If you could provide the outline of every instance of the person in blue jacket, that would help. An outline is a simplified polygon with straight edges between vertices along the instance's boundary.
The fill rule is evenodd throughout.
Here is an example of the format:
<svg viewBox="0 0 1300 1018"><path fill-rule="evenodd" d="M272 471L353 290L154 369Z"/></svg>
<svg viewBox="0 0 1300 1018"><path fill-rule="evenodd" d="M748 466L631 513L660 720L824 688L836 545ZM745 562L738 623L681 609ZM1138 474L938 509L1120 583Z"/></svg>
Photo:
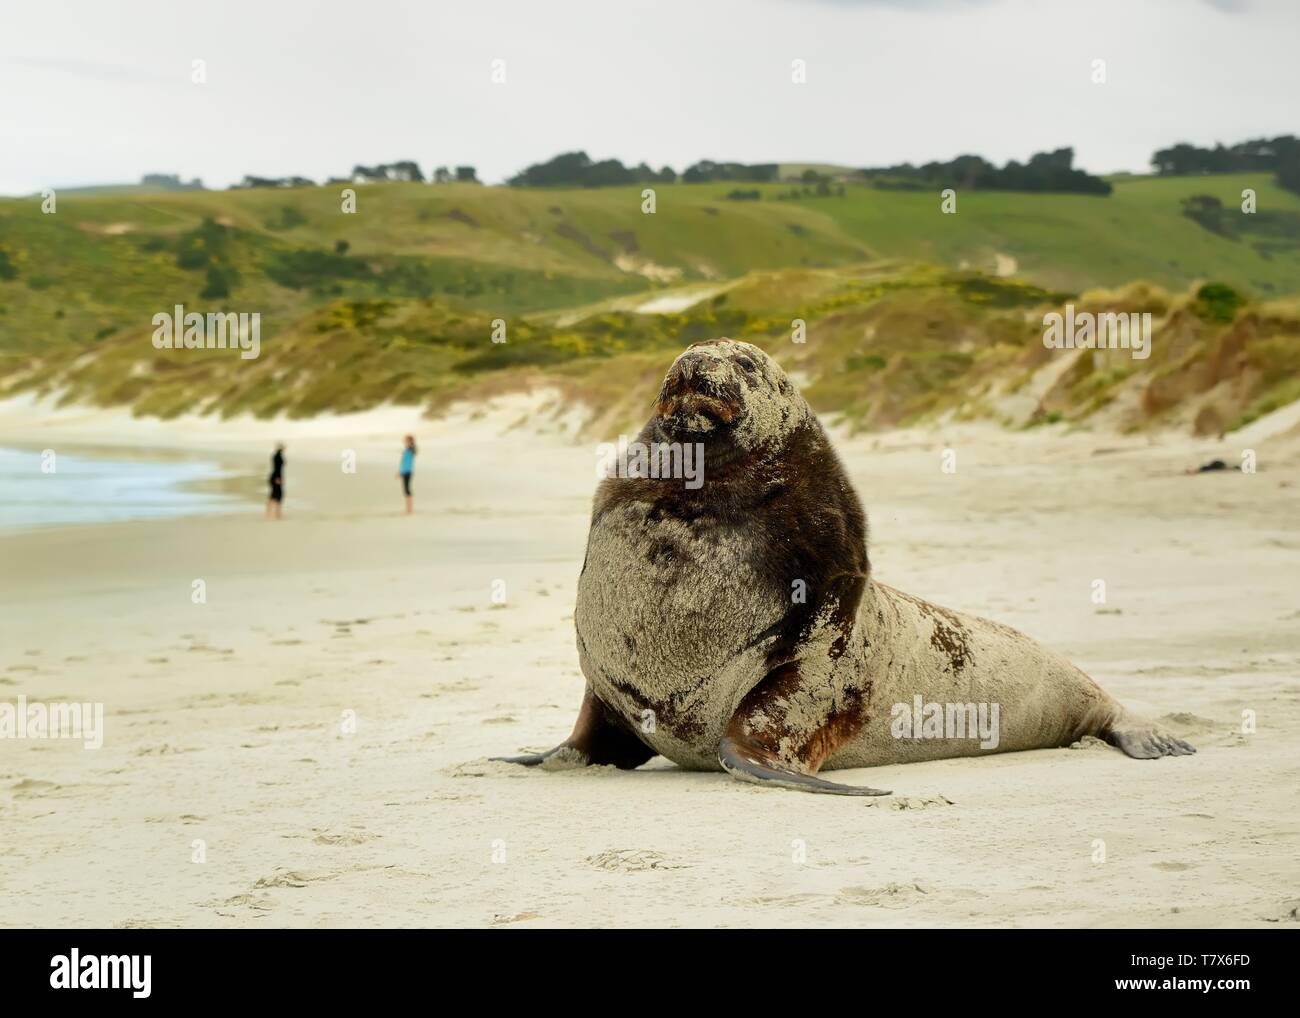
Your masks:
<svg viewBox="0 0 1300 1018"><path fill-rule="evenodd" d="M413 511L413 498L411 488L411 483L416 453L416 444L413 436L407 435L404 440L405 446L402 453L398 475L402 481L405 500L405 512L410 515Z"/></svg>

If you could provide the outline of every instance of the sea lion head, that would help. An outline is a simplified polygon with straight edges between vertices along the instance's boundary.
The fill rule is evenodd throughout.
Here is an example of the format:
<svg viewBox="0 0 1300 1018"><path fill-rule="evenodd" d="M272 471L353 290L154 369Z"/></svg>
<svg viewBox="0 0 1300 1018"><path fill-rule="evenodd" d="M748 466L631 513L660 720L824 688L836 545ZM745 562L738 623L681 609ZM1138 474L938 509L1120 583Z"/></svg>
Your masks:
<svg viewBox="0 0 1300 1018"><path fill-rule="evenodd" d="M723 338L695 343L674 360L659 392L652 427L661 440L671 442L699 442L714 446L729 445L744 453L780 446L786 436L809 418L811 411L781 368L764 351L749 343Z"/></svg>

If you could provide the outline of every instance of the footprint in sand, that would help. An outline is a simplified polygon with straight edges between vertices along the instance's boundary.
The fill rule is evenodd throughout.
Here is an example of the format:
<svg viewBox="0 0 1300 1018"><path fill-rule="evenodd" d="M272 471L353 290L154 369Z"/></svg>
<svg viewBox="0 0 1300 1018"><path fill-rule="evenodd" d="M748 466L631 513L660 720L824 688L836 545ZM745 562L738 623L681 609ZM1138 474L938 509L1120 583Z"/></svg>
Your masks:
<svg viewBox="0 0 1300 1018"><path fill-rule="evenodd" d="M490 922L494 926L507 924L529 920L541 917L541 914L536 912L521 912L510 915L494 915Z"/></svg>
<svg viewBox="0 0 1300 1018"><path fill-rule="evenodd" d="M39 796L59 788L57 784L51 782L35 779L24 778L11 786L11 791L14 796L23 798Z"/></svg>
<svg viewBox="0 0 1300 1018"><path fill-rule="evenodd" d="M275 907L271 898L265 895L259 896L248 894L241 894L229 898L220 903L223 906L249 909L260 912L270 911ZM218 914L236 918L240 917L236 913L222 912L218 909ZM214 907L210 902L210 907Z"/></svg>
<svg viewBox="0 0 1300 1018"><path fill-rule="evenodd" d="M322 872L308 872L278 868L271 876L260 878L254 883L254 889L289 887L300 888L312 883L328 881L334 879L337 874Z"/></svg>
<svg viewBox="0 0 1300 1018"><path fill-rule="evenodd" d="M963 888L944 888L942 899L934 898L934 888L920 881L910 881L903 883L889 883L879 887L849 886L840 890L836 899L837 904L853 904L892 909L900 909L923 903L927 900L942 900L953 898L974 898L982 896L977 892Z"/></svg>
<svg viewBox="0 0 1300 1018"><path fill-rule="evenodd" d="M440 692L444 693L467 692L477 691L480 687L469 680L462 679L450 682L436 684L435 689Z"/></svg>
<svg viewBox="0 0 1300 1018"><path fill-rule="evenodd" d="M934 808L940 808L954 805L954 802L941 795L922 797L913 797L899 796L879 797L869 798L864 805L870 807L882 806L895 811L910 810L922 810Z"/></svg>
<svg viewBox="0 0 1300 1018"><path fill-rule="evenodd" d="M133 756L161 756L195 752L199 750L192 748L175 747L169 744L161 744L163 745L152 747L143 747L134 751Z"/></svg>
<svg viewBox="0 0 1300 1018"><path fill-rule="evenodd" d="M626 849L612 849L587 857L586 862L594 868L611 872L640 872L648 870L672 870L689 868L689 864L674 861L669 857L655 851Z"/></svg>
<svg viewBox="0 0 1300 1018"><path fill-rule="evenodd" d="M838 901L845 904L853 904L889 908L904 908L926 897L930 892L925 886L916 882L901 884L891 882L881 887L853 886L844 887L838 893Z"/></svg>
<svg viewBox="0 0 1300 1018"><path fill-rule="evenodd" d="M1192 864L1188 864L1179 862L1158 862L1152 864L1154 868L1166 871L1175 872L1184 871L1193 868Z"/></svg>
<svg viewBox="0 0 1300 1018"><path fill-rule="evenodd" d="M821 903L829 903L835 900L823 895L812 893L799 893L791 895L775 896L761 896L749 898L733 899L726 899L722 904L744 907L754 906L780 908L796 908Z"/></svg>
<svg viewBox="0 0 1300 1018"><path fill-rule="evenodd" d="M353 846L362 844L374 839L379 836L360 833L330 833L326 832L317 835L312 841L316 844L334 846Z"/></svg>
<svg viewBox="0 0 1300 1018"><path fill-rule="evenodd" d="M1175 730L1176 734L1183 736L1208 735L1216 731L1220 726L1218 722L1189 712L1178 712L1163 715L1159 720Z"/></svg>
<svg viewBox="0 0 1300 1018"><path fill-rule="evenodd" d="M442 801L475 802L482 801L484 796L474 793L441 792L428 795L425 799L414 803L385 803L385 805L420 805L425 802Z"/></svg>
<svg viewBox="0 0 1300 1018"><path fill-rule="evenodd" d="M454 778L491 776L516 777L522 773L527 773L527 769L519 766L498 761L494 761L485 757L448 766L441 769L439 773L445 776Z"/></svg>

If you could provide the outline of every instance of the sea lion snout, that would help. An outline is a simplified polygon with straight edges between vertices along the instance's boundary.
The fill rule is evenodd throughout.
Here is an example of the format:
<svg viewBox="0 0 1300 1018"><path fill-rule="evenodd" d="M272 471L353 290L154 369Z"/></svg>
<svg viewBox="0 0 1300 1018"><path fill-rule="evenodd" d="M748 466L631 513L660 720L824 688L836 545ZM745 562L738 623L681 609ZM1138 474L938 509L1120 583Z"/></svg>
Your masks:
<svg viewBox="0 0 1300 1018"><path fill-rule="evenodd" d="M676 359L665 378L656 406L656 411L664 422L679 431L700 432L710 431L719 425L733 425L744 416L745 407L736 367L728 360L692 347Z"/></svg>
<svg viewBox="0 0 1300 1018"><path fill-rule="evenodd" d="M661 441L707 441L713 444L715 457L724 445L748 453L764 448L777 453L787 436L804 423L811 412L777 363L759 347L743 341L721 338L695 343L674 360L661 387L651 425Z"/></svg>

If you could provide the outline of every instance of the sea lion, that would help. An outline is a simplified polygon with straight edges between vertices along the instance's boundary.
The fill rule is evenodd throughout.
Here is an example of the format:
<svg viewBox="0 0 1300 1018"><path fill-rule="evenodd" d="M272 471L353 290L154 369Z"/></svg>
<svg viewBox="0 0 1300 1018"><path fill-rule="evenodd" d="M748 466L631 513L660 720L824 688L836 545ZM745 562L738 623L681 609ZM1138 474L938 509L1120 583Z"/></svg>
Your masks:
<svg viewBox="0 0 1300 1018"><path fill-rule="evenodd" d="M1011 627L936 606L879 583L870 574L865 513L816 416L778 364L751 343L720 339L694 344L675 360L663 383L654 414L637 439L652 450L688 443L703 448L705 479L694 487L641 465L638 476L606 477L598 486L575 612L578 655L587 690L570 738L547 753L503 759L528 765L637 767L658 753L687 769L722 769L743 780L832 794L881 795L889 792L834 783L817 776L818 771L1067 745L1086 735L1103 737L1134 758L1194 753L1192 746L1129 714L1076 666Z"/></svg>

